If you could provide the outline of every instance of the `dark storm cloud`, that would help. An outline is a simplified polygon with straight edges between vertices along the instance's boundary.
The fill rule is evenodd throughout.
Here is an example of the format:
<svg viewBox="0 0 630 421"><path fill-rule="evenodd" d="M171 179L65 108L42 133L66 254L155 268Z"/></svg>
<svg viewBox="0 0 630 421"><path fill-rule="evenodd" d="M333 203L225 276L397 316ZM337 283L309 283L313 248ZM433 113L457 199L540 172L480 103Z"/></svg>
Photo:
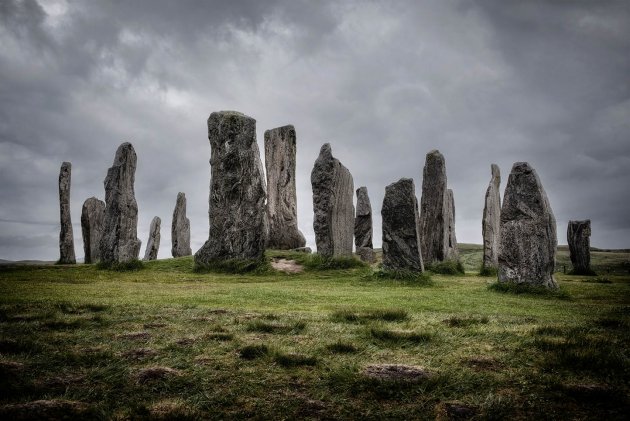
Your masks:
<svg viewBox="0 0 630 421"><path fill-rule="evenodd" d="M630 226L627 186L630 182L630 10L627 2L543 1L318 2L285 0L261 1L113 1L11 0L0 3L0 206L1 258L57 258L57 176L62 160L73 162L72 209L77 255L82 255L79 220L82 201L91 196L103 197L103 179L119 143L131 140L138 154L136 189L140 212L139 235L144 242L154 214L165 220L160 257L169 256L170 238L168 227L178 190L187 193L194 251L207 237L208 147L205 121L212 110L237 109L257 119L259 142L265 129L294 123L298 137L298 206L300 227L313 245L310 171L322 143L331 142L334 154L353 172L356 187L367 185L376 216L375 241L380 244L380 207L385 186L402 177L414 177L419 195L425 153L438 147L446 156L449 181L456 198L458 240L480 243L480 218L492 161L500 164L505 181L513 161L528 160L539 172L557 217L561 243L567 219L593 218L593 244L608 247L626 247ZM42 246L36 249L25 246L28 238Z"/></svg>

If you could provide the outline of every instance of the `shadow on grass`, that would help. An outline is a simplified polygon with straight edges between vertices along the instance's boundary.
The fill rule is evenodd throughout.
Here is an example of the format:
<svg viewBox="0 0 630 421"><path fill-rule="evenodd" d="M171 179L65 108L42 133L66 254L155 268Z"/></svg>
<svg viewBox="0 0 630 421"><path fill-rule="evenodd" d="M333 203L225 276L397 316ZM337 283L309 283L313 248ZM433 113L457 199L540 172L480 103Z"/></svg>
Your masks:
<svg viewBox="0 0 630 421"><path fill-rule="evenodd" d="M361 280L368 281L397 281L403 284L408 285L429 286L433 285L433 281L428 273L424 272L421 273L412 271L394 270L379 269L371 272L361 277Z"/></svg>
<svg viewBox="0 0 630 421"><path fill-rule="evenodd" d="M104 270L114 271L118 272L137 271L142 270L145 266L143 262L137 259L126 262L100 262L96 264L97 269Z"/></svg>
<svg viewBox="0 0 630 421"><path fill-rule="evenodd" d="M239 259L213 260L202 264L195 262L193 270L197 273L206 273L210 272L226 274L238 274L263 275L274 274L275 272L271 266L270 262L267 259L263 258L261 259Z"/></svg>
<svg viewBox="0 0 630 421"><path fill-rule="evenodd" d="M332 321L346 323L364 323L377 320L389 322L399 322L408 320L409 316L407 311L402 309L379 309L377 310L372 310L358 313L350 310L338 310L332 313L331 316Z"/></svg>
<svg viewBox="0 0 630 421"><path fill-rule="evenodd" d="M562 288L552 289L541 286L535 286L524 284L519 284L508 282L496 282L488 286L489 290L502 293L508 293L518 295L535 296L545 298L552 298L564 300L570 300L571 298L570 294Z"/></svg>

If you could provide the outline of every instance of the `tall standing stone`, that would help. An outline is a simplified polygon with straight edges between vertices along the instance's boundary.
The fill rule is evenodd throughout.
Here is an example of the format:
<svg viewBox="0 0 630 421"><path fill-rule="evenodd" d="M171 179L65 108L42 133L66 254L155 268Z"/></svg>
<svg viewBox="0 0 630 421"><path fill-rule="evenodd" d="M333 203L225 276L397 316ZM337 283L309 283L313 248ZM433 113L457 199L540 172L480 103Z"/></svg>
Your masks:
<svg viewBox="0 0 630 421"><path fill-rule="evenodd" d="M304 247L307 242L298 228L297 215L296 183L295 179L296 165L296 130L291 124L281 127L268 130L264 133L265 161L267 180L267 213L269 225L269 232L267 242L267 247L277 249L291 249Z"/></svg>
<svg viewBox="0 0 630 421"><path fill-rule="evenodd" d="M573 274L591 275L595 273L590 268L590 249L591 221L589 220L585 220L581 221L568 221L567 237L572 265L573 267Z"/></svg>
<svg viewBox="0 0 630 421"><path fill-rule="evenodd" d="M381 211L383 236L383 269L393 271L403 271L424 272L420 236L418 225L418 207L413 179L403 178L398 181L387 186Z"/></svg>
<svg viewBox="0 0 630 421"><path fill-rule="evenodd" d="M445 207L446 211L446 215L447 237L447 251L446 260L459 260L459 253L457 245L455 226L455 205L453 191L450 189L447 190L446 200L447 202Z"/></svg>
<svg viewBox="0 0 630 421"><path fill-rule="evenodd" d="M105 210L105 203L94 197L90 197L84 202L82 207L81 220L82 234L85 256L83 261L87 264L100 262L100 242L103 230L103 226Z"/></svg>
<svg viewBox="0 0 630 421"><path fill-rule="evenodd" d="M337 159L333 157L330 144L326 143L322 147L311 174L311 181L313 193L314 223L313 222L317 249L317 253L325 257L352 256L354 221L354 209L353 200L354 188L352 176L347 168Z"/></svg>
<svg viewBox="0 0 630 421"><path fill-rule="evenodd" d="M448 240L449 236L446 218L447 190L447 180L444 156L437 150L428 152L423 172L423 178L420 217L420 232L422 244L423 261L427 264L444 261L448 256Z"/></svg>
<svg viewBox="0 0 630 421"><path fill-rule="evenodd" d="M373 247L373 231L372 210L367 188L361 186L356 192L357 199L356 214L354 224L354 233L356 254L365 262L373 263L375 259Z"/></svg>
<svg viewBox="0 0 630 421"><path fill-rule="evenodd" d="M527 162L517 162L513 166L507 182L501 211L500 240L498 261L499 265L498 276L499 281L553 288L558 287L553 276L557 242L555 219L545 191L535 170Z"/></svg>
<svg viewBox="0 0 630 421"><path fill-rule="evenodd" d="M483 251L483 259L482 264L484 268L498 268L499 235L500 229L501 202L499 189L501 180L499 167L495 164L491 164L491 179L485 195L485 202L482 221Z"/></svg>
<svg viewBox="0 0 630 421"><path fill-rule="evenodd" d="M212 112L208 120L208 135L211 147L211 177L209 207L209 216L210 222L209 239L195 255L195 266L200 267L207 267L214 261L233 259L262 259L264 251L267 229L267 222L265 206L266 197L265 178L256 138L256 120L238 112L230 111Z"/></svg>
<svg viewBox="0 0 630 421"><path fill-rule="evenodd" d="M60 170L58 184L59 189L60 211L60 220L61 226L59 240L60 256L59 263L64 264L75 264L76 262L74 247L72 221L71 223L70 200L71 176L71 162L63 162Z"/></svg>
<svg viewBox="0 0 630 421"><path fill-rule="evenodd" d="M155 216L151 222L150 226L149 235L143 260L147 261L152 260L156 260L159 250L161 236L160 234L161 224L161 220L159 217Z"/></svg>
<svg viewBox="0 0 630 421"><path fill-rule="evenodd" d="M186 215L186 198L184 193L179 192L177 196L176 205L173 214L172 225L171 229L172 255L174 257L188 256L192 254L190 243L190 222Z"/></svg>
<svg viewBox="0 0 630 421"><path fill-rule="evenodd" d="M120 145L116 152L113 164L109 169L104 182L106 203L103 232L100 243L101 261L105 263L119 263L132 261L138 258L142 242L137 238L137 231L138 209L134 191L135 173L137 161L137 156L131 143L126 142Z"/></svg>

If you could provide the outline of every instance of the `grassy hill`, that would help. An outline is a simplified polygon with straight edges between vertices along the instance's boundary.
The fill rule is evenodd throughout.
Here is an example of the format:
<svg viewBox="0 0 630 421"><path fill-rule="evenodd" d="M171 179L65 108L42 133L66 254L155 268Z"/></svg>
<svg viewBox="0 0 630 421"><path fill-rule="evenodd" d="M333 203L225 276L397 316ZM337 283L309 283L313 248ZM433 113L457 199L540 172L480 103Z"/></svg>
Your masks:
<svg viewBox="0 0 630 421"><path fill-rule="evenodd" d="M419 283L374 278L371 267L329 270L311 264L301 273L291 275L267 270L251 276L193 272L191 257L149 262L142 270L126 272L99 270L94 265L0 267L0 416L17 418L20 413L111 419L285 418L292 419L421 419L475 417L480 419L533 418L623 419L628 414L630 322L630 275L618 271L599 277L556 275L562 292L554 294L505 294L488 288L495 280L474 275L481 254L480 246L462 245L461 254L469 273L461 276L432 275L432 281ZM617 267L628 255L594 255L592 260ZM280 252L269 252L269 257L302 257Z"/></svg>

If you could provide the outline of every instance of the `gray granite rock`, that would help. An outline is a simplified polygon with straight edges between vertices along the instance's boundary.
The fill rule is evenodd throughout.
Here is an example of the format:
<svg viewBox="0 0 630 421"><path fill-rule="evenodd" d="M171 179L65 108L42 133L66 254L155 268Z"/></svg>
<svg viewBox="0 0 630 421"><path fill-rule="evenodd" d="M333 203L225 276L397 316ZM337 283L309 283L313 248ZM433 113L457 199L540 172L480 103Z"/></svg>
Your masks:
<svg viewBox="0 0 630 421"><path fill-rule="evenodd" d="M150 227L149 236L146 247L144 258L143 260L147 261L152 260L156 260L159 251L160 241L160 237L161 219L156 216L151 222Z"/></svg>
<svg viewBox="0 0 630 421"><path fill-rule="evenodd" d="M446 260L459 260L459 253L457 245L456 233L455 228L455 205L453 191L450 189L447 190L446 201L447 201L445 207L446 211L446 215L445 219L446 223L448 236L447 241L447 249Z"/></svg>
<svg viewBox="0 0 630 421"><path fill-rule="evenodd" d="M172 247L171 252L173 257L188 256L192 254L190 243L190 222L186 215L186 195L180 191L177 196L176 205L173 214L171 232L171 237Z"/></svg>
<svg viewBox="0 0 630 421"><path fill-rule="evenodd" d="M82 207L81 222L83 243L85 256L83 261L87 264L100 262L100 240L102 235L105 210L105 203L94 197L86 199Z"/></svg>
<svg viewBox="0 0 630 421"><path fill-rule="evenodd" d="M593 274L590 265L590 249L591 221L589 220L584 220L580 221L568 221L567 238L573 270L573 274L580 274L589 275Z"/></svg>
<svg viewBox="0 0 630 421"><path fill-rule="evenodd" d="M507 182L501 213L500 240L498 262L499 266L498 275L499 281L553 288L558 287L553 276L557 242L555 219L545 191L535 170L526 162L517 162L513 166Z"/></svg>
<svg viewBox="0 0 630 421"><path fill-rule="evenodd" d="M211 147L211 176L209 206L210 227L208 240L195 255L195 266L200 267L208 266L214 261L233 259L261 259L264 253L267 231L265 178L256 138L256 120L238 112L230 111L212 112L208 120L208 135Z"/></svg>
<svg viewBox="0 0 630 421"><path fill-rule="evenodd" d="M482 222L483 250L483 258L482 263L484 268L498 268L498 257L501 207L500 192L499 188L501 180L499 167L495 164L491 164L491 179L485 195L485 201Z"/></svg>
<svg viewBox="0 0 630 421"><path fill-rule="evenodd" d="M447 180L444 156L438 150L432 150L426 156L426 161L424 165L419 227L422 245L423 260L425 264L444 261L448 255L448 240L449 236L446 218L447 190Z"/></svg>
<svg viewBox="0 0 630 421"><path fill-rule="evenodd" d="M383 241L383 269L393 271L401 271L424 272L420 236L418 226L418 207L413 179L403 178L398 181L387 186L386 189L381 212L382 219Z"/></svg>
<svg viewBox="0 0 630 421"><path fill-rule="evenodd" d="M106 205L103 231L100 243L100 253L101 261L105 263L123 263L138 259L141 245L141 241L137 238L137 231L138 209L134 191L135 173L137 161L137 156L131 143L126 142L120 145L116 152L113 164L109 169L104 182L105 190L105 201Z"/></svg>
<svg viewBox="0 0 630 421"><path fill-rule="evenodd" d="M363 261L371 263L375 262L375 257L373 249L373 231L372 210L367 188L361 186L356 192L357 199L356 214L354 222L354 233L356 253Z"/></svg>
<svg viewBox="0 0 630 421"><path fill-rule="evenodd" d="M61 226L59 240L60 256L59 263L64 264L75 264L76 260L74 248L73 230L71 221L70 200L71 176L71 162L63 162L60 170L58 184L59 190L60 212L60 220Z"/></svg>
<svg viewBox="0 0 630 421"><path fill-rule="evenodd" d="M352 176L347 168L337 159L333 157L330 144L326 143L322 147L311 174L311 181L313 193L314 220L313 224L317 249L317 253L325 257L352 256L354 221L354 211L353 198L354 188Z"/></svg>
<svg viewBox="0 0 630 421"><path fill-rule="evenodd" d="M276 249L291 249L304 247L306 243L304 236L298 228L297 213L296 183L295 179L296 165L296 132L292 125L267 130L264 135L266 173L267 177L267 214L269 225L269 232L266 247Z"/></svg>

